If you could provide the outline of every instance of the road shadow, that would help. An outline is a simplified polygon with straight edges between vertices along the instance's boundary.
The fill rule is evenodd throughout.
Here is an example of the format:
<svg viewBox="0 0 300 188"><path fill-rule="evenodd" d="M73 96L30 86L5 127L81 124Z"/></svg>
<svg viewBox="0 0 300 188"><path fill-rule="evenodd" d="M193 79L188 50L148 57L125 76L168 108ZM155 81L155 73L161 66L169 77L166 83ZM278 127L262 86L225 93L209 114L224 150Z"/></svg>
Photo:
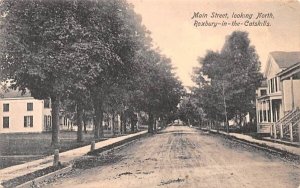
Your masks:
<svg viewBox="0 0 300 188"><path fill-rule="evenodd" d="M123 157L122 155L118 155L113 152L111 152L103 154L99 153L98 155L94 156L88 156L82 157L82 158L75 161L73 165L73 168L78 169L88 169L96 167L109 165L121 161Z"/></svg>

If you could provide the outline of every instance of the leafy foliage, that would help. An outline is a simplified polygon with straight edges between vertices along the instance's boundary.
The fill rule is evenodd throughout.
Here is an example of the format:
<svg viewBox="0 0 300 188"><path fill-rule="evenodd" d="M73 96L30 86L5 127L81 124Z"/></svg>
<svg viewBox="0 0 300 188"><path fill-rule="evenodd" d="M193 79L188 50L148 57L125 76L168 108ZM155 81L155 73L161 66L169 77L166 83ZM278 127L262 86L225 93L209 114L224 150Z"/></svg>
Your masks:
<svg viewBox="0 0 300 188"><path fill-rule="evenodd" d="M199 62L202 68L195 69L194 80L198 86L193 89L196 96L201 99L201 106L208 118L220 121L224 121L226 111L229 119L235 117L242 118L254 110L255 92L256 89L260 84L262 77L261 73L259 72L260 68L260 63L254 47L250 45L250 41L248 37L248 33L239 31L235 31L231 35L227 37L225 43L221 52L208 51L204 58L199 58Z"/></svg>
<svg viewBox="0 0 300 188"><path fill-rule="evenodd" d="M1 80L13 80L12 87L24 91L29 89L33 97L39 99L52 98L52 117L53 121L52 128L52 141L54 145L58 144L58 122L60 106L71 112L64 112L73 117L76 112L77 124L80 128L86 113L90 116L92 110L94 114L95 138L103 135L102 122L104 112L123 114L127 108L137 111L142 110L155 115L156 118L164 117L171 111L175 111L183 89L180 83L172 71L171 60L165 57L156 51L151 49L151 39L147 30L141 23L141 18L133 11L133 7L124 0L53 0L49 1L31 0L3 0L0 7L1 19L0 35L1 39L0 50L0 62ZM80 138L81 127L78 132Z"/></svg>

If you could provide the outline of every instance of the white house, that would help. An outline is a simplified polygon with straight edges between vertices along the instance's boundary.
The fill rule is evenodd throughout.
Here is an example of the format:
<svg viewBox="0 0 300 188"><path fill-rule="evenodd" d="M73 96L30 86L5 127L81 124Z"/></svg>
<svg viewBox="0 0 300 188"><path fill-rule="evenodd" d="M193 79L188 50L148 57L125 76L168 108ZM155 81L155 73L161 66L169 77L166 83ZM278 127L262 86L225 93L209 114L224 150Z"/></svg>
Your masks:
<svg viewBox="0 0 300 188"><path fill-rule="evenodd" d="M300 106L300 52L271 52L269 55L264 73L265 80L257 91L256 105L257 113L257 129L258 133L269 133L276 138L286 138L292 141L299 137L300 132L299 128L300 112L299 108Z"/></svg>
<svg viewBox="0 0 300 188"><path fill-rule="evenodd" d="M20 91L10 90L7 92L3 92L3 96L0 97L0 133L7 133L30 132L41 132L51 130L51 111L50 104L49 100L39 100L35 99L28 93L22 96Z"/></svg>

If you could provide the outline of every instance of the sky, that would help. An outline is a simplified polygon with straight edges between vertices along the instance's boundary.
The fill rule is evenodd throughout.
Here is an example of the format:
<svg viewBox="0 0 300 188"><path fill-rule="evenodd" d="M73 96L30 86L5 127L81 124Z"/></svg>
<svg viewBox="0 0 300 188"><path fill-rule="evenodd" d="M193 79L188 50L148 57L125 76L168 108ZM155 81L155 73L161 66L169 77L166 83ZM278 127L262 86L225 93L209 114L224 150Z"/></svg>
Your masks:
<svg viewBox="0 0 300 188"><path fill-rule="evenodd" d="M249 32L249 38L251 41L251 45L255 46L257 54L259 55L263 72L270 51L300 51L300 0L273 1L269 0L221 0L127 0L134 5L134 11L142 16L142 22L151 33L154 46L159 48L163 54L172 59L173 66L177 69L175 71L184 86L193 86L194 84L191 79L193 67L199 67L198 57L204 57L208 50L221 51L226 37L236 30L245 31ZM231 25L214 27L210 26L202 26L194 27L195 21L202 23L206 21L211 22L222 22L231 23L235 20L244 24L247 19L245 14L253 14L249 22L261 20L270 22L270 26L244 26L246 25L235 26ZM210 18L213 12L220 14L229 14L224 18ZM195 12L201 14L207 14L207 17L197 18L192 19ZM255 19L260 12L268 16L264 18ZM242 18L233 18L232 14L244 17Z"/></svg>

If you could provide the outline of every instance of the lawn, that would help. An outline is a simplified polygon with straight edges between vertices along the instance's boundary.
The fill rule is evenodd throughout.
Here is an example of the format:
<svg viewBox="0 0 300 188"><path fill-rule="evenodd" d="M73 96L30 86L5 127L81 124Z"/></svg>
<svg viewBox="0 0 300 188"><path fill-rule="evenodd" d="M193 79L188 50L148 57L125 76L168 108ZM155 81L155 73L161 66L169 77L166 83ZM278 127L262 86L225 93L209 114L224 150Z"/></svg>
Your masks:
<svg viewBox="0 0 300 188"><path fill-rule="evenodd" d="M27 162L32 160L41 158L45 156L53 154L54 149L51 145L51 133L17 133L13 134L0 134L0 169L10 166ZM60 138L60 149L59 147L60 152L87 145L90 144L93 139L93 134L91 131L84 135L84 141L78 144L76 141L76 132L67 131L69 132L60 132L59 136ZM103 140L107 138L101 139Z"/></svg>

